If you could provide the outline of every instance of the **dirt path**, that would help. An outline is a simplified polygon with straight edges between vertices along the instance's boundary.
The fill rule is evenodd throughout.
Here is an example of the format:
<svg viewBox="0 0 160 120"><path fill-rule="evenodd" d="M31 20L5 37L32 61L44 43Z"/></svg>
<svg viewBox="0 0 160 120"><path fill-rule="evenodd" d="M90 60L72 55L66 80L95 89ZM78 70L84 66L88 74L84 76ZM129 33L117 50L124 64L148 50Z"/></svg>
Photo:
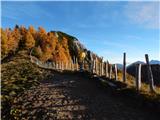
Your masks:
<svg viewBox="0 0 160 120"><path fill-rule="evenodd" d="M154 114L150 113L145 110L140 109L134 105L129 105L123 98L119 98L110 94L105 90L99 87L94 81L86 79L86 78L79 74L71 75L72 74L67 74L53 73L50 79L44 80L39 86L31 88L30 90L26 91L20 96L14 100L14 104L11 109L16 109L15 115L17 119L24 120L31 120L33 119L40 120L69 119L97 120L155 120L158 118Z"/></svg>

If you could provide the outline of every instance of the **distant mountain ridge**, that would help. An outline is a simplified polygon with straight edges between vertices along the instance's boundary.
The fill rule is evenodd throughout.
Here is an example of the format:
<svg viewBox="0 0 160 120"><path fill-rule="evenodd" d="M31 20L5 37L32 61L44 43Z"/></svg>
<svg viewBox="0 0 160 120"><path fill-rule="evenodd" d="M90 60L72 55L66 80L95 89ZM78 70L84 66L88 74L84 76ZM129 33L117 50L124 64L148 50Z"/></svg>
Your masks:
<svg viewBox="0 0 160 120"><path fill-rule="evenodd" d="M121 70L123 69L123 64L118 63L116 64L118 69Z"/></svg>
<svg viewBox="0 0 160 120"><path fill-rule="evenodd" d="M160 80L159 82L160 76L160 65L158 60L151 60L150 63L153 76L155 85L160 85ZM141 61L137 61L131 64L127 67L127 73L128 73L133 76L135 77L136 75L136 64L139 64L137 63L141 64L145 64L146 63ZM143 65L141 68L141 77L142 81L148 83L149 79L148 81L147 69L147 65Z"/></svg>
<svg viewBox="0 0 160 120"><path fill-rule="evenodd" d="M160 61L158 60L152 60L151 59L150 64L160 64Z"/></svg>

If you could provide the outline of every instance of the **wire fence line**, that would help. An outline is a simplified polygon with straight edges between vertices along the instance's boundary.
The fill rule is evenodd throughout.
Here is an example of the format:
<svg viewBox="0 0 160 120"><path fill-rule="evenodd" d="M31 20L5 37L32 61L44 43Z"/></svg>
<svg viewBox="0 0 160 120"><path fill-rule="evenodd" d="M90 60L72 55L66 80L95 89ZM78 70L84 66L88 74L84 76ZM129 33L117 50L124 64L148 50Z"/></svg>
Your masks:
<svg viewBox="0 0 160 120"><path fill-rule="evenodd" d="M52 62L43 62L39 60L39 59L35 57L30 54L31 62L36 64L40 67L46 69L50 69L60 71L65 71L63 70L72 71L78 71L82 72L83 71L87 71L91 74L94 74L98 76L99 77L104 76L107 78L116 80L120 79L118 77L118 68L117 64L109 64L109 62L107 61L97 61L97 59L95 59L89 62L84 61L80 63L78 63L78 59L76 57L75 60L67 62L60 61ZM146 64L138 64L134 65L136 66L135 87L137 91L140 91L141 89L141 69L142 65L147 65L147 74L149 78L149 80L148 82L150 87L149 91L151 92L155 92L154 82L152 72L151 67L149 63L149 58L147 53L145 56L146 60ZM123 65L122 76L122 80L125 84L127 79L126 74L126 53L124 53L123 56Z"/></svg>

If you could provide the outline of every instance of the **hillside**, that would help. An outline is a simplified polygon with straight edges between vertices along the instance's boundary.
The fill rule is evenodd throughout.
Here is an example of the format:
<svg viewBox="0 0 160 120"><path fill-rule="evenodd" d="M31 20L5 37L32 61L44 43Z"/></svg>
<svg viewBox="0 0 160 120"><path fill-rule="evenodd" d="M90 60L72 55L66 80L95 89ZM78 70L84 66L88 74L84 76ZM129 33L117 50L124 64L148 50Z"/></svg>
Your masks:
<svg viewBox="0 0 160 120"><path fill-rule="evenodd" d="M88 50L87 50L85 46L81 44L79 40L77 38L67 34L60 31L54 31L46 32L44 28L40 27L39 27L37 31L33 26L29 26L29 28L28 29L23 26L20 26L20 28L17 24L13 30L9 28L3 29L1 27L2 45L2 61L18 52L20 50L28 50L29 53L32 49L32 55L37 57L38 58L42 61L46 62L47 61L61 61L66 62L73 61L74 57L75 57L79 60L78 56L81 51L85 51L87 53ZM92 54L96 55L93 53L92 53Z"/></svg>
<svg viewBox="0 0 160 120"><path fill-rule="evenodd" d="M9 118L11 114L11 106L13 102L13 99L25 91L25 90L30 88L39 84L39 81L46 77L49 73L49 71L47 72L42 69L39 68L35 65L30 62L30 59L28 55L27 56L27 51L21 51L18 53L8 61L2 64L1 65L1 79L2 77L1 84L1 96L2 108L1 106L2 114L2 119L9 119Z"/></svg>
<svg viewBox="0 0 160 120"><path fill-rule="evenodd" d="M47 32L41 27L36 31L31 25L28 29L22 26L16 26L13 30L9 29L1 29L2 47L2 60L1 67L2 71L1 92L2 108L1 106L2 114L2 119L7 120L13 119L18 119L25 118L27 114L27 119L37 117L41 119L42 118L38 116L42 116L49 117L51 113L55 119L58 115L60 119L64 117L67 119L71 117L63 115L65 114L69 114L60 109L61 108L68 110L65 105L72 103L76 104L75 99L75 95L79 95L76 100L80 100L82 95L84 98L79 104L84 103L85 102L84 106L89 106L91 111L95 113L89 117L90 118L94 117L98 119L102 116L100 115L97 117L96 113L101 114L106 118L106 106L103 107L103 104L110 105L114 113L119 113L120 109L116 112L117 106L123 109L130 109L126 106L124 101L122 106L118 106L122 103L117 100L116 96L114 98L105 93L100 95L103 91L99 90L99 82L94 82L94 78L91 73L85 72L83 73L67 71L67 75L65 72L59 73L53 70L44 69L40 68L35 64L30 61L30 54L32 50L32 56L36 56L40 60L44 62L51 61L62 61L64 62L73 61L74 56L78 58L78 53L84 50L88 51L85 46L81 44L77 38L67 34L59 31L55 31ZM119 80L115 81L114 76L114 72L112 72L112 79L101 77L106 81L112 82L118 86L115 90L106 84L107 82L101 83L100 85L104 85L107 90L109 94L121 93L127 97L132 95L136 98L140 98L140 103L144 101L148 104L152 100L154 105L152 107L159 104L159 95L157 94L150 94L148 91L148 85L142 83L142 89L138 95L136 93L134 79L131 75L127 74L127 82L122 84L122 70L118 70L118 79ZM58 97L65 96L65 91L69 91L68 95L73 98L64 97L64 100L59 99L60 107L56 107L59 103L55 103L57 99L56 94ZM96 92L102 100L106 96L107 101L101 101L102 106L99 109L99 102L94 95ZM88 119L88 114L90 115L90 112L84 110L84 114L79 113L78 112L77 119L79 114L80 114L81 118ZM95 111L95 109L90 106L94 106L96 102L96 108L103 111L103 113ZM131 115L129 112L121 116L123 118L124 116ZM102 59L92 52L94 58L96 56L100 60ZM130 111L133 112L138 109L133 107ZM117 102L115 107L112 101L113 99ZM89 101L95 100L90 104L87 103L89 98ZM69 110L73 113L72 117L74 118L74 110ZM59 91L55 93L56 90L62 90L63 92ZM159 93L160 89L157 89L158 93ZM51 110L52 106L55 110ZM52 92L55 92L53 95L52 96ZM76 86L72 86L73 83ZM87 90L93 87L93 89ZM44 104L41 104L43 100ZM38 108L42 106L44 108ZM69 94L74 94L73 96ZM87 97L90 95L92 97ZM123 97L121 98L125 101ZM73 107L68 107L70 109ZM86 93L88 96L85 96ZM108 102L108 98L110 99ZM126 104L130 104L129 102ZM49 109L48 111L45 109ZM138 114L134 114L138 116ZM59 113L61 112L64 114Z"/></svg>

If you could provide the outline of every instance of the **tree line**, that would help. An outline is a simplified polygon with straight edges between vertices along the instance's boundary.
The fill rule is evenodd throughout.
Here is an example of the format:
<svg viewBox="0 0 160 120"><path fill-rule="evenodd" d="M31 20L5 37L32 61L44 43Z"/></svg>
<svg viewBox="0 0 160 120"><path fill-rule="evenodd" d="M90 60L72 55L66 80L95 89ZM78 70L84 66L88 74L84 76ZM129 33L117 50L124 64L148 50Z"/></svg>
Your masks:
<svg viewBox="0 0 160 120"><path fill-rule="evenodd" d="M69 39L66 38L68 37L62 36L59 38L57 33L53 31L49 32L45 32L47 31L42 27L39 27L37 31L33 26L29 26L28 29L23 26L20 26L16 25L13 29L7 28L5 29L1 28L1 57L2 59L8 56L12 55L16 53L16 51L23 50L21 49L29 50L33 49L33 55L40 59L40 60L45 61L49 60L54 61L70 61L71 59L71 57L69 49Z"/></svg>

